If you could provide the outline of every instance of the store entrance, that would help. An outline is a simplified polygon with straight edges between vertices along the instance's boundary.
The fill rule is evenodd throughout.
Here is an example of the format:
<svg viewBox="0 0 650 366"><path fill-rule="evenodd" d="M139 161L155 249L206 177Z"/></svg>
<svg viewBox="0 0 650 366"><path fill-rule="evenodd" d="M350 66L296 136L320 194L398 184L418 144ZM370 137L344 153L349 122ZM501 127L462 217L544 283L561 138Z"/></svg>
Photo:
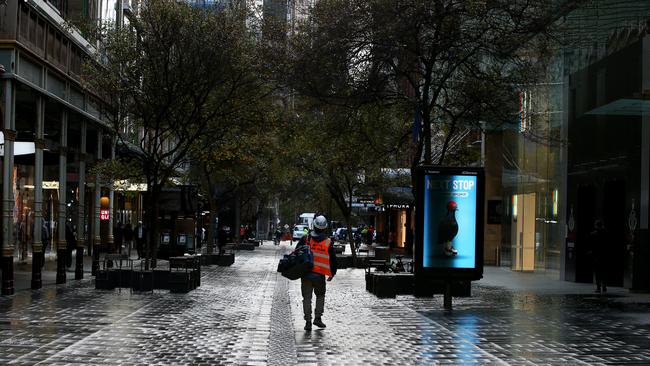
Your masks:
<svg viewBox="0 0 650 366"><path fill-rule="evenodd" d="M536 193L523 194L515 195L513 199L513 204L514 208L511 226L513 229L511 241L513 244L512 252L513 254L512 269L516 271L535 271L535 231L536 217L535 213L536 201Z"/></svg>

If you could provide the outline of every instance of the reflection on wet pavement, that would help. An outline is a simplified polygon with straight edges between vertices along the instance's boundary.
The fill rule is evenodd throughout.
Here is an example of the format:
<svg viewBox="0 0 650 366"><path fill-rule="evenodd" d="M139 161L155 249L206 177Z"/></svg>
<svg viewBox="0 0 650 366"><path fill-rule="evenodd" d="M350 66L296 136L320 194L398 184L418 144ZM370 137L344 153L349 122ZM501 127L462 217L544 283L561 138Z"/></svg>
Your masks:
<svg viewBox="0 0 650 366"><path fill-rule="evenodd" d="M650 321L648 305L626 301L617 295L557 295L474 284L472 298L454 298L454 311L442 311L442 297L426 298L399 296L395 299L378 299L365 291L363 270L342 268L333 282L328 284L324 318L327 328L304 332L299 281L289 281L275 273L277 262L288 246L265 245L252 252L239 251L232 267L203 267L201 287L187 294L171 294L165 291L133 293L128 290L96 291L91 279L0 298L0 364L30 365L35 364L147 365L254 364L288 365L301 364L346 364L353 365L440 364L581 365L650 364Z"/></svg>

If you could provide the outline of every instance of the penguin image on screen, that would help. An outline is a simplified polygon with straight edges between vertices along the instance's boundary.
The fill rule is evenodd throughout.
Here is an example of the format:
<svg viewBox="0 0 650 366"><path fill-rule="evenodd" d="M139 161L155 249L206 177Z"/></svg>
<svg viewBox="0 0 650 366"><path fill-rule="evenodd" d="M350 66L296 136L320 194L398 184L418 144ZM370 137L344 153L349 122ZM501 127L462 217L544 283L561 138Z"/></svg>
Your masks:
<svg viewBox="0 0 650 366"><path fill-rule="evenodd" d="M458 223L455 216L457 209L457 203L454 201L449 201L447 205L447 214L441 221L438 226L438 237L443 249L443 253L448 257L453 257L458 254L457 250L453 246L452 242L459 230Z"/></svg>

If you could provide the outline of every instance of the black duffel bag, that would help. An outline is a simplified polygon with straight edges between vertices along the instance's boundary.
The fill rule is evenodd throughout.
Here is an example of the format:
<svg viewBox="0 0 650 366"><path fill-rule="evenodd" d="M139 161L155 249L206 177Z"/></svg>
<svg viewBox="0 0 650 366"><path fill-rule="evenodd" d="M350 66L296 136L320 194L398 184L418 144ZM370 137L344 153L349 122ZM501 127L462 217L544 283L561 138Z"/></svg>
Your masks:
<svg viewBox="0 0 650 366"><path fill-rule="evenodd" d="M281 275L291 280L296 280L310 273L313 267L313 254L308 246L299 246L295 251L288 255L285 255L280 261L278 265L277 271L281 273Z"/></svg>

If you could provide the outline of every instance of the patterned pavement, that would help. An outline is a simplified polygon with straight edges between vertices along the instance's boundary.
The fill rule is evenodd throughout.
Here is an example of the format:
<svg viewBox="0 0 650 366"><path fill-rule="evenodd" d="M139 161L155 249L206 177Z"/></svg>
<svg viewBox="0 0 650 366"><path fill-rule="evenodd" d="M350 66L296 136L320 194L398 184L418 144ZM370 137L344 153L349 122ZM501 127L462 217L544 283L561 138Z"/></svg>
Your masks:
<svg viewBox="0 0 650 366"><path fill-rule="evenodd" d="M633 364L650 365L650 305L646 302L635 302L622 295L597 296L592 294L553 294L496 286L486 280L474 283L472 298L454 298L454 311L443 311L441 295L426 299L400 295L395 299L379 299L365 291L363 270L344 269L328 284L324 320L328 328L304 332L299 281L288 281L275 272L278 259L290 248L286 245L274 246L267 243L251 252L239 251L232 267L203 267L201 287L187 294L173 294L160 290L149 293L133 293L126 289L111 291L96 291L91 279L30 291L22 291L10 297L0 297L0 365L310 365L421 365L444 364L549 365L612 365Z"/></svg>

